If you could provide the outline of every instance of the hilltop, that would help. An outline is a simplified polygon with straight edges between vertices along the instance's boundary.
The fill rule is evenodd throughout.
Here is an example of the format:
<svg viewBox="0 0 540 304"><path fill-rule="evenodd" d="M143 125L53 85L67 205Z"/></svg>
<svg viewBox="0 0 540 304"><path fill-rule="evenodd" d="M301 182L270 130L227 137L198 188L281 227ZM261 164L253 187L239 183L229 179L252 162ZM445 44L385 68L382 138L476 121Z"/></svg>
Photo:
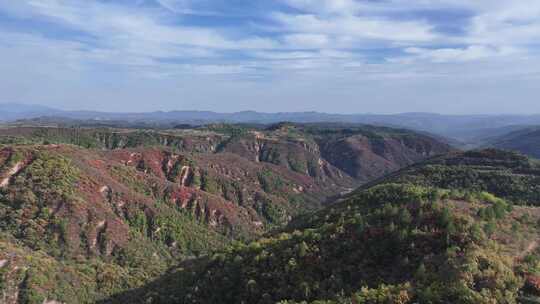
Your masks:
<svg viewBox="0 0 540 304"><path fill-rule="evenodd" d="M429 187L435 187L459 191L486 191L516 204L538 206L540 202L540 162L518 153L493 149L487 149L462 152L455 152L432 158L426 161L406 168L375 181L360 188L360 191L378 183L405 183Z"/></svg>
<svg viewBox="0 0 540 304"><path fill-rule="evenodd" d="M62 124L86 124L117 125L147 127L151 126L170 127L176 124L204 125L215 123L242 123L271 124L287 121L298 123L333 123L366 124L399 128L405 128L421 132L428 132L469 144L473 144L489 136L501 135L501 130L519 125L540 125L540 115L449 115L433 113L366 114L338 114L315 112L290 112L268 113L252 111L245 111L230 113L221 113L209 111L160 111L141 113L117 113L90 111L68 111L44 107L36 105L12 104L0 104L0 121L26 123L44 122Z"/></svg>

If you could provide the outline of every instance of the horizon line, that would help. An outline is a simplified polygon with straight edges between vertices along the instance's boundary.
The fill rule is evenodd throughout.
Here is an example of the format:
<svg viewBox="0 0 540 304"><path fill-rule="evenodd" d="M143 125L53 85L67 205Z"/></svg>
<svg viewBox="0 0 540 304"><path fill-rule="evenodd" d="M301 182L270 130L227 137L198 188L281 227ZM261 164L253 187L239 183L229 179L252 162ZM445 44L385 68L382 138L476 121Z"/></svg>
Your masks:
<svg viewBox="0 0 540 304"><path fill-rule="evenodd" d="M279 111L271 112L252 110L248 109L229 112L224 112L212 110L183 109L161 110L127 112L81 109L68 109L33 103L18 103L9 102L5 103L0 103L0 106L21 106L47 108L48 110L62 112L83 112L107 114L139 115L144 114L185 112L206 113L229 115L248 113L272 115L287 114L317 114L324 115L347 116L358 116L362 115L385 116L414 115L428 115L451 116L482 116L486 117L507 116L535 116L540 115L540 113L485 113L447 113L423 111L400 112L388 113L364 112L344 113L326 112L314 110L296 111ZM30 112L28 111L22 111L18 112L10 112L13 113L19 113Z"/></svg>

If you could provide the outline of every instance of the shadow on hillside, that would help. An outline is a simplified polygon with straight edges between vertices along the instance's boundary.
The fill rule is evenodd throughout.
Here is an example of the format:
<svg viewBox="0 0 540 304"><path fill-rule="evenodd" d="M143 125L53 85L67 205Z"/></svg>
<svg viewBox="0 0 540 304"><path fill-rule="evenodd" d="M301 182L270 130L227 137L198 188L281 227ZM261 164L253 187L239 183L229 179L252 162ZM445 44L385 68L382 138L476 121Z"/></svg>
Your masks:
<svg viewBox="0 0 540 304"><path fill-rule="evenodd" d="M182 287L187 286L188 279L186 277L184 269L195 269L204 264L205 258L199 258L197 259L191 259L183 262L178 266L173 268L154 280L138 288L130 289L107 298L96 302L96 304L134 304L141 303L164 304L183 303L184 298L181 291Z"/></svg>
<svg viewBox="0 0 540 304"><path fill-rule="evenodd" d="M177 292L183 285L181 271L172 271L161 276L155 280L135 289L128 290L110 297L106 299L95 302L98 304L125 304L150 303L154 304L158 303L160 304L171 303L183 303L183 298L174 294L175 289Z"/></svg>

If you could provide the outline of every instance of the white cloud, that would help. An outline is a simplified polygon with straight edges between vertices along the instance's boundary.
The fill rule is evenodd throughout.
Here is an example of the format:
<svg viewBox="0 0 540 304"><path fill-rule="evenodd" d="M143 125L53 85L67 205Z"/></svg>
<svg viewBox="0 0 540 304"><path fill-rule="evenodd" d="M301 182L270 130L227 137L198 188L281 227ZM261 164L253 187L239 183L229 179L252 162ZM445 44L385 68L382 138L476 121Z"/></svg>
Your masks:
<svg viewBox="0 0 540 304"><path fill-rule="evenodd" d="M343 37L348 38L352 45L363 43L367 40L373 40L391 43L400 42L425 42L433 40L438 36L432 32L432 26L422 21L399 21L377 18L350 16L324 17L317 15L296 15L280 13L276 13L273 18L282 25L284 31L293 32L299 35L318 35L323 34L331 36L338 40Z"/></svg>
<svg viewBox="0 0 540 304"><path fill-rule="evenodd" d="M279 0L294 9L281 11L268 9L239 22L238 15L228 20L232 23L202 22L195 26L183 14L194 14L212 18L224 12L212 11L212 0L159 0L162 7L147 5L150 0L130 1L30 0L0 1L0 11L24 24L54 25L54 28L0 28L0 67L5 75L0 84L1 98L30 101L45 97L49 100L77 100L78 96L87 102L94 94L104 99L168 100L172 109L178 100L192 99L195 107L198 101L217 106L225 100L237 100L247 106L253 100L265 100L270 108L283 99L282 105L289 106L294 99L304 107L310 106L310 100L330 99L349 108L362 111L362 107L353 107L361 99L376 101L399 109L401 98L426 105L446 92L452 94L456 88L474 87L519 93L508 79L519 79L526 84L538 79L538 50L534 46L540 37L540 2L536 0L503 1L481 0L396 0L374 1L339 0ZM438 31L438 21L424 16L435 9L440 14L458 12L470 20L451 24L464 32L449 34ZM477 97L485 93L464 90L459 97L465 99L468 92Z"/></svg>
<svg viewBox="0 0 540 304"><path fill-rule="evenodd" d="M318 56L318 52L303 52L299 51L291 52L284 52L264 51L258 51L251 54L251 55L257 58L263 59L276 60L293 60L310 58L314 58Z"/></svg>
<svg viewBox="0 0 540 304"><path fill-rule="evenodd" d="M23 11L28 15L35 18L46 18L54 22L59 23L73 30L77 30L91 36L93 41L87 45L93 54L98 53L105 60L106 55L119 53L127 57L138 56L145 60L151 60L155 58L165 58L218 57L217 51L229 49L262 49L275 47L277 43L271 39L253 36L237 39L228 38L225 34L216 29L168 24L165 17L154 11L141 9L136 9L90 1L31 0L16 6L8 7L10 11ZM119 58L112 56L110 62Z"/></svg>
<svg viewBox="0 0 540 304"><path fill-rule="evenodd" d="M351 52L328 49L323 50L315 51L260 51L252 53L252 57L253 56L260 59L277 60L291 61L292 60L317 60L320 62L326 62L330 65L336 66L335 65L339 60L340 64L344 62L349 62L362 59L358 54Z"/></svg>
<svg viewBox="0 0 540 304"><path fill-rule="evenodd" d="M207 9L212 6L214 0L155 0L161 7L175 14L184 15L210 16L224 16L228 14L215 10Z"/></svg>
<svg viewBox="0 0 540 304"><path fill-rule="evenodd" d="M465 40L472 43L480 43L498 45L526 45L535 43L540 37L540 2L536 1L516 1L509 5L510 2L505 2L506 5L497 5L494 9L483 11L473 18L469 30L469 34Z"/></svg>
<svg viewBox="0 0 540 304"><path fill-rule="evenodd" d="M301 49L306 48L318 48L327 47L330 41L327 35L321 34L290 34L284 36L284 42L288 45L293 48Z"/></svg>
<svg viewBox="0 0 540 304"><path fill-rule="evenodd" d="M333 14L352 14L356 12L360 5L357 1L353 0L282 0L283 2L292 7L312 13Z"/></svg>
<svg viewBox="0 0 540 304"><path fill-rule="evenodd" d="M521 51L514 48L502 48L488 47L480 45L475 45L464 48L442 48L436 49L418 48L414 47L405 49L405 53L410 54L407 57L394 59L390 59L390 61L406 63L411 63L418 60L426 60L437 63L456 62L463 62L487 59L492 59L498 57L509 56L517 54Z"/></svg>
<svg viewBox="0 0 540 304"><path fill-rule="evenodd" d="M271 40L257 37L235 40L229 39L215 29L198 27L167 24L161 20L166 20L165 16L159 14L152 11L142 9L134 10L107 4L101 4L96 2L64 1L58 1L32 0L31 4L36 14L55 18L81 30L85 31L105 40L114 39L118 41L129 40L139 44L160 44L167 46L189 45L199 47L222 48L252 48L269 47L275 44Z"/></svg>
<svg viewBox="0 0 540 304"><path fill-rule="evenodd" d="M163 7L173 12L182 12L189 9L190 8L189 4L191 4L186 0L157 0L158 3Z"/></svg>

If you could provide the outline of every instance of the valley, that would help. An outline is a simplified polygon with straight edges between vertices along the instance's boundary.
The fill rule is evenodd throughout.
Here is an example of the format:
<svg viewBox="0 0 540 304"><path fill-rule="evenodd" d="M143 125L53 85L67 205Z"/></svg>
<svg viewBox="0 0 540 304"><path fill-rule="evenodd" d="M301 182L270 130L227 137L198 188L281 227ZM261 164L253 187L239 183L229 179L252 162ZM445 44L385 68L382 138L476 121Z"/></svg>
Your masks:
<svg viewBox="0 0 540 304"><path fill-rule="evenodd" d="M39 303L50 301L65 303L93 303L122 292L145 286L180 263L198 262L214 252L220 252L239 242L249 242L281 229L297 217L319 210L340 196L369 181L424 159L453 151L451 147L428 136L404 130L367 126L347 128L337 125L307 125L284 123L261 128L238 125L210 125L194 129L148 130L137 129L52 127L48 126L10 127L0 129L0 164L1 272L3 301L7 303Z"/></svg>
<svg viewBox="0 0 540 304"><path fill-rule="evenodd" d="M520 155L492 150L474 152L458 153L421 163L359 189L339 202L294 220L283 229L251 243L234 245L227 250L172 269L165 276L146 286L116 296L101 303L145 300L155 303L444 303L537 303L539 294L538 283L540 211L537 206L538 189L527 187L527 180L538 181L538 163ZM476 178L460 182L464 171L474 175L493 171L494 176L503 175L508 182L496 188L489 188L488 177ZM517 196L509 191L515 186L519 186L526 191ZM486 190L499 192L497 196Z"/></svg>
<svg viewBox="0 0 540 304"><path fill-rule="evenodd" d="M535 303L540 295L540 250L538 244L540 228L540 161L521 154L492 148L462 152L436 137L407 130L365 125L277 123L272 125L220 124L167 129L42 125L8 125L0 129L0 285L3 303L259 303L263 304L324 303Z"/></svg>

